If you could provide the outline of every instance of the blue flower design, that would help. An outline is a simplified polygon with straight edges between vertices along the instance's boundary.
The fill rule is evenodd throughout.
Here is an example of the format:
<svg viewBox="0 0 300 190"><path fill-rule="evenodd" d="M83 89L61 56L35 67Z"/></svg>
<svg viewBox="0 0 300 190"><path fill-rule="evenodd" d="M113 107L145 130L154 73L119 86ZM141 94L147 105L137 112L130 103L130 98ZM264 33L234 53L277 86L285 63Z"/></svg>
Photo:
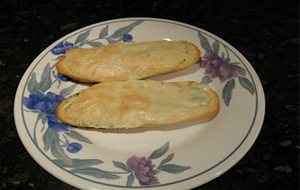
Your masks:
<svg viewBox="0 0 300 190"><path fill-rule="evenodd" d="M31 94L30 93L29 98L25 97L23 99L23 103L28 109L35 110L39 110L39 106L40 107L38 104L45 98L45 95L44 94L40 92L36 92L36 93Z"/></svg>
<svg viewBox="0 0 300 190"><path fill-rule="evenodd" d="M74 44L67 41L64 41L62 42L57 45L52 49L51 48L51 53L55 55L65 54L66 51L73 48L77 48L78 47L74 45Z"/></svg>
<svg viewBox="0 0 300 190"><path fill-rule="evenodd" d="M62 81L68 81L68 79L65 75L58 73L57 76L57 78L61 80Z"/></svg>
<svg viewBox="0 0 300 190"><path fill-rule="evenodd" d="M51 92L48 92L45 96L44 94L40 92L36 92L36 93L31 94L30 93L29 98L25 97L23 98L23 102L24 104L28 109L41 111L47 115L52 115L55 113L55 109L58 103L64 99L64 97Z"/></svg>
<svg viewBox="0 0 300 190"><path fill-rule="evenodd" d="M72 143L70 143L67 147L67 151L71 153L75 153L79 152L82 148L82 145L80 143L74 142Z"/></svg>
<svg viewBox="0 0 300 190"><path fill-rule="evenodd" d="M125 42L129 42L133 40L133 36L130 34L126 34L122 36L122 40Z"/></svg>
<svg viewBox="0 0 300 190"><path fill-rule="evenodd" d="M68 131L70 130L70 126L67 125L63 123L59 120L57 119L55 115L47 115L47 119L49 128L56 132Z"/></svg>
<svg viewBox="0 0 300 190"><path fill-rule="evenodd" d="M44 113L47 118L49 128L56 132L65 131L71 130L69 129L71 128L67 125L58 120L55 115L55 110L59 102L61 102L64 98L64 96L58 95L52 92L48 92L45 96L42 92L38 92L30 94L28 98L26 97L23 98L23 103L25 107L31 110L35 110Z"/></svg>

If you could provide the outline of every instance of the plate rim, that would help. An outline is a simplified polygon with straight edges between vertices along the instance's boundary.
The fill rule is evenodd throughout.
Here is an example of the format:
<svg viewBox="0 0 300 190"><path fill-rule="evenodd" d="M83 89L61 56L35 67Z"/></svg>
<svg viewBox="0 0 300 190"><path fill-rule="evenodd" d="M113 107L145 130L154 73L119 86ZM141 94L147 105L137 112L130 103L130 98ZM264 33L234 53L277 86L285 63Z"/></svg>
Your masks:
<svg viewBox="0 0 300 190"><path fill-rule="evenodd" d="M226 164L226 167L219 173L214 177L208 180L203 183L196 184L197 186L208 182L212 180L221 175L236 164L239 160L243 158L250 149L256 140L262 127L264 119L265 111L265 97L261 82L257 74L252 66L248 60L234 47L226 41L210 32L198 27L190 25L185 23L172 20L158 18L144 17L130 17L126 18L114 19L100 22L83 27L76 30L60 38L47 47L33 60L24 73L17 88L14 103L14 118L18 134L23 144L27 151L31 156L40 166L46 170L51 174L60 180L79 188L78 183L74 183L63 179L61 175L56 173L62 169L69 173L68 171L64 169L59 167L54 169L58 171L53 173L50 169L43 164L43 159L38 156L34 155L32 151L32 145L25 138L27 135L22 134L19 122L16 117L18 109L16 105L20 104L22 108L22 100L20 100L23 96L30 74L35 68L43 58L54 46L60 42L86 30L94 28L102 25L119 22L140 20L149 21L163 22L169 24L175 24L183 27L187 27L194 30L203 32L212 38L216 39L220 42L225 46L229 48L244 65L248 72L251 78L254 83L256 91L256 104L260 101L260 105L256 105L255 115L250 128L246 135L243 139L241 143L227 156L213 167L208 170L211 170L217 167L224 162L234 154L238 151L239 147L246 141L250 133L254 132L251 139L251 142L248 142L246 150L242 151L239 155L241 156L232 157L230 164ZM187 178L178 181L164 184L161 184L157 186L150 186L150 188L162 188L168 187L172 185L188 181L196 178L206 172L202 172ZM33 147L40 150L41 155L42 154L53 164L45 154L37 147ZM107 187L111 184L96 183L99 185ZM139 188L149 188L148 186L136 187ZM256 131L251 130L256 126ZM121 188L126 188L130 189L131 187L122 187ZM80 179L86 180L84 177ZM119 189L121 187L116 185ZM95 183L93 180L91 183ZM192 186L186 186L189 188ZM258 123L255 125L256 121ZM244 63L245 60L246 66ZM77 177L77 175L73 175ZM115 186L111 187L115 188Z"/></svg>

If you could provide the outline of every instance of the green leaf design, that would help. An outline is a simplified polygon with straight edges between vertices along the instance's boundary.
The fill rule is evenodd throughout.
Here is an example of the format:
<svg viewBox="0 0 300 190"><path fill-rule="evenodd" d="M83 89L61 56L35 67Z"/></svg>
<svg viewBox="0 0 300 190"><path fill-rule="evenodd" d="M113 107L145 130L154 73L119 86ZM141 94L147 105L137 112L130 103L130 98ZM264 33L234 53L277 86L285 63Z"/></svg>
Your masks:
<svg viewBox="0 0 300 190"><path fill-rule="evenodd" d="M229 64L240 64L240 62L229 62Z"/></svg>
<svg viewBox="0 0 300 190"><path fill-rule="evenodd" d="M224 58L223 60L226 64L230 64L230 57L226 57L228 58Z"/></svg>
<svg viewBox="0 0 300 190"><path fill-rule="evenodd" d="M208 52L213 52L213 51L207 38L203 35L202 35L200 31L198 31L198 35L200 42L201 45L203 49L204 49Z"/></svg>
<svg viewBox="0 0 300 190"><path fill-rule="evenodd" d="M40 111L36 110L32 110L24 109L24 111L29 112L36 113L40 113Z"/></svg>
<svg viewBox="0 0 300 190"><path fill-rule="evenodd" d="M232 96L232 92L235 87L235 80L233 79L229 81L228 81L224 87L222 93L222 97L226 106L229 106L230 105L230 101Z"/></svg>
<svg viewBox="0 0 300 190"><path fill-rule="evenodd" d="M86 40L89 35L91 30L88 30L86 31L85 32L80 34L81 35L78 35L74 43L75 44L77 44L85 40L85 38Z"/></svg>
<svg viewBox="0 0 300 190"><path fill-rule="evenodd" d="M132 29L143 22L142 20L137 20L139 21L136 21L131 24L120 28L115 31L110 37L111 38L115 38L125 35L123 34L128 34Z"/></svg>
<svg viewBox="0 0 300 190"><path fill-rule="evenodd" d="M175 164L167 164L165 165L164 165L158 168L159 169L166 172L174 174L177 174L182 172L186 170L192 168L190 167L177 165Z"/></svg>
<svg viewBox="0 0 300 190"><path fill-rule="evenodd" d="M64 143L60 146L67 147L70 142L69 141L66 136L66 135L63 134L64 139ZM61 142L62 142L62 141L61 140Z"/></svg>
<svg viewBox="0 0 300 190"><path fill-rule="evenodd" d="M82 41L77 45L80 47L81 47L86 44L86 42L88 41L84 40Z"/></svg>
<svg viewBox="0 0 300 190"><path fill-rule="evenodd" d="M226 51L227 57L222 60L226 63L229 63L231 61L229 51L227 47L225 45L225 49Z"/></svg>
<svg viewBox="0 0 300 190"><path fill-rule="evenodd" d="M255 91L254 88L254 86L250 80L244 77L240 76L238 78L240 83L242 87L249 91L250 94L253 95Z"/></svg>
<svg viewBox="0 0 300 190"><path fill-rule="evenodd" d="M87 42L84 43L87 44L93 47L98 47L104 45L100 42L87 41Z"/></svg>
<svg viewBox="0 0 300 190"><path fill-rule="evenodd" d="M207 75L203 77L201 81L202 84L208 84L213 81L209 75Z"/></svg>
<svg viewBox="0 0 300 190"><path fill-rule="evenodd" d="M121 39L116 39L108 38L106 39L109 44L113 44L119 42L120 40Z"/></svg>
<svg viewBox="0 0 300 190"><path fill-rule="evenodd" d="M45 67L41 76L40 86L39 90L42 92L44 92L50 88L51 86L51 68L49 62Z"/></svg>
<svg viewBox="0 0 300 190"><path fill-rule="evenodd" d="M71 159L65 154L63 149L61 145L59 143L59 137L57 133L53 133L55 134L55 137L52 142L51 148L51 152L53 155L53 156L57 158L63 162L67 165L72 165L73 163L72 164L72 159Z"/></svg>
<svg viewBox="0 0 300 190"><path fill-rule="evenodd" d="M125 171L131 172L131 171L124 163L117 161L113 161L113 165L117 168L119 168Z"/></svg>
<svg viewBox="0 0 300 190"><path fill-rule="evenodd" d="M221 54L221 59L224 60L225 58L225 53L223 51Z"/></svg>
<svg viewBox="0 0 300 190"><path fill-rule="evenodd" d="M168 151L169 147L169 142L168 142L161 147L152 152L150 156L149 155L149 159L156 159L160 157Z"/></svg>
<svg viewBox="0 0 300 190"><path fill-rule="evenodd" d="M42 120L42 124L45 125L47 121L47 117L43 117Z"/></svg>
<svg viewBox="0 0 300 190"><path fill-rule="evenodd" d="M103 38L107 36L108 34L109 25L107 25L103 28L102 28L99 34L99 38Z"/></svg>
<svg viewBox="0 0 300 190"><path fill-rule="evenodd" d="M45 129L46 128L44 124L43 125L40 131L41 132L43 132ZM44 120L44 119L43 118L43 120Z"/></svg>
<svg viewBox="0 0 300 190"><path fill-rule="evenodd" d="M174 153L170 154L166 157L166 158L162 160L158 167L160 167L169 162L173 159L174 155Z"/></svg>
<svg viewBox="0 0 300 190"><path fill-rule="evenodd" d="M89 168L81 168L69 170L73 173L76 173L85 175L92 176L96 178L108 179L109 180L113 179L117 179L121 177L117 175L107 171L102 170L95 168L87 167Z"/></svg>
<svg viewBox="0 0 300 190"><path fill-rule="evenodd" d="M70 137L79 141L86 142L84 143L92 144L92 142L90 140L79 133L73 130L72 130L68 132L65 132L66 135Z"/></svg>
<svg viewBox="0 0 300 190"><path fill-rule="evenodd" d="M132 172L129 176L128 174L126 185L126 187L129 187L133 185L134 181L134 176Z"/></svg>
<svg viewBox="0 0 300 190"><path fill-rule="evenodd" d="M38 91L39 87L39 83L38 83L36 78L36 74L34 71L31 75L31 76L28 82L27 89L29 92L30 93L34 93Z"/></svg>
<svg viewBox="0 0 300 190"><path fill-rule="evenodd" d="M50 129L48 127L43 135L44 151L48 151L53 143L53 140L58 137L54 136L57 135Z"/></svg>
<svg viewBox="0 0 300 190"><path fill-rule="evenodd" d="M44 118L45 116L46 115L42 112L39 112L38 117L37 115L37 120L40 120Z"/></svg>
<svg viewBox="0 0 300 190"><path fill-rule="evenodd" d="M60 95L66 97L72 93L76 87L77 85L76 84L72 84L72 85L62 90L59 94Z"/></svg>
<svg viewBox="0 0 300 190"><path fill-rule="evenodd" d="M103 162L103 161L96 159L72 159L73 164L72 165L68 165L61 160L58 159L54 159L53 162L61 167L79 168L84 168L89 167L95 165L102 164Z"/></svg>
<svg viewBox="0 0 300 190"><path fill-rule="evenodd" d="M212 49L215 54L218 54L219 53L220 45L219 47L219 42L216 40L215 40L212 45Z"/></svg>

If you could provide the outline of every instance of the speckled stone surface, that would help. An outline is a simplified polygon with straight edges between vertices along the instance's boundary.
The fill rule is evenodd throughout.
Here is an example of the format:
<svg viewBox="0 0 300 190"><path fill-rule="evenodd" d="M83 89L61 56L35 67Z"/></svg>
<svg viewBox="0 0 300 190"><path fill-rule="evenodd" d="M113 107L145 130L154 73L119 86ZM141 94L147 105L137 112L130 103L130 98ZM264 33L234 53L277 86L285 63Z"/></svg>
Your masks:
<svg viewBox="0 0 300 190"><path fill-rule="evenodd" d="M54 1L38 4L33 1L12 1L0 1L0 127L0 189L6 190L45 189L67 190L76 189L54 177L37 164L30 156L20 141L14 124L13 105L15 92L22 75L33 60L42 50L59 38L75 30L90 24L117 18L130 17L153 17L169 19L183 22L194 25L214 33L234 46L250 61L260 78L264 87L266 99L266 115L262 130L256 142L250 150L235 166L215 180L195 189L204 190L251 190L255 189L290 190L299 189L299 30L299 3L295 1L239 1L229 2L174 0L167 3L163 1L141 1L105 0L95 3L84 1Z"/></svg>

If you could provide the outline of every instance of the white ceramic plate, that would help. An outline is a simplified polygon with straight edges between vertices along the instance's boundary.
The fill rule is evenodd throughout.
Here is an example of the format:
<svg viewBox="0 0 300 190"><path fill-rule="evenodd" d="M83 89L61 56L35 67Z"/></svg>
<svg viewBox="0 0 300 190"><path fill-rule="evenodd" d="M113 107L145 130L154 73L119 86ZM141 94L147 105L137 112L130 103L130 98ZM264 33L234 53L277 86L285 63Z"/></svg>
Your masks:
<svg viewBox="0 0 300 190"><path fill-rule="evenodd" d="M237 50L220 38L202 29L183 23L167 20L148 18L126 18L98 23L78 30L60 39L48 47L34 60L25 73L20 82L15 98L14 112L16 126L20 137L27 150L36 161L50 173L65 182L82 189L173 189L188 189L199 186L221 175L239 161L251 147L258 135L262 125L265 109L265 101L262 86L258 77L251 65ZM66 49L75 48L89 48L122 41L128 42L133 41L162 40L187 40L198 46L202 52L202 60L195 65L183 71L159 76L151 79L169 81L196 81L209 84L219 95L221 102L221 109L217 117L207 123L197 123L190 125L177 125L152 128L140 128L129 130L90 130L76 129L61 123L54 117L54 108L61 99L79 91L88 86L67 80L64 76L58 75L54 66L60 56L64 55Z"/></svg>

